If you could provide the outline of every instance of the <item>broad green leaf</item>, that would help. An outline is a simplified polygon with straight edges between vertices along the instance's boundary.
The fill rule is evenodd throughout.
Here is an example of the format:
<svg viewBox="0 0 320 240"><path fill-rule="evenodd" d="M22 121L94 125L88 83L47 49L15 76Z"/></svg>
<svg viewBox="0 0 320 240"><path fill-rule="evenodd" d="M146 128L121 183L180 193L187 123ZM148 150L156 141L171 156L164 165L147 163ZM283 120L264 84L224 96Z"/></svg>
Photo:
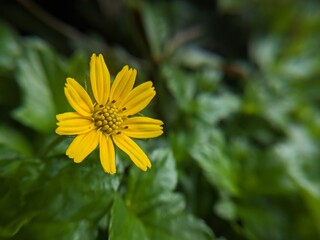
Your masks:
<svg viewBox="0 0 320 240"><path fill-rule="evenodd" d="M89 240L96 239L97 233L94 225L90 221L84 220L73 222L75 221L51 221L51 219L47 219L46 221L38 222L31 222L26 228L22 228L21 231L12 239L23 239L44 240L42 239L53 240L57 239L66 240L79 240L77 239L85 240Z"/></svg>
<svg viewBox="0 0 320 240"><path fill-rule="evenodd" d="M1 192L2 196L7 196L0 201L0 207L7 210L0 217L0 222L3 227L1 234L4 236L14 236L14 239L24 239L28 238L37 239L80 239L93 239L98 234L99 222L104 216L108 215L115 190L119 187L119 176L112 176L105 174L96 158L88 158L85 162L80 165L75 164L69 159L56 157L34 162L25 160L15 159L5 159L0 161L0 175L3 180Z"/></svg>
<svg viewBox="0 0 320 240"><path fill-rule="evenodd" d="M154 166L149 170L148 174L141 174L141 172L137 170L131 170L130 175L130 179L131 179L128 183L128 188L126 194L126 199L130 199L131 202L137 204L147 198L151 197L155 197L164 193L172 191L175 187L177 183L177 173L175 169L175 164L172 155L169 150L165 150L161 149L163 150L155 151L150 157ZM145 183L142 185L139 183L141 182Z"/></svg>
<svg viewBox="0 0 320 240"><path fill-rule="evenodd" d="M44 133L52 132L55 127L55 116L58 112L59 109L65 109L66 103L63 99L63 91L66 75L63 68L64 62L59 59L52 49L42 41L34 39L29 39L26 43L25 48L25 52L18 62L18 66L16 76L23 95L21 106L13 112L13 116L19 121L37 131Z"/></svg>
<svg viewBox="0 0 320 240"><path fill-rule="evenodd" d="M150 237L149 239L160 240L165 239L172 240L179 239L183 240L204 239L214 239L211 231L203 221L196 218L190 214L181 214L177 215L171 215L165 217L160 221L154 223L158 225L154 225L152 221L150 225L154 226L148 228L148 232Z"/></svg>
<svg viewBox="0 0 320 240"><path fill-rule="evenodd" d="M56 158L46 159L47 163L44 169L41 178L43 182L40 189L34 195L34 200L31 207L36 207L42 210L36 220L41 222L46 219L50 219L53 221L65 221L69 220L78 221L85 219L98 221L107 211L110 207L114 192L117 188L119 184L119 177L105 174L96 158L87 158L85 162L80 165L74 164L68 157L60 158Z"/></svg>
<svg viewBox="0 0 320 240"><path fill-rule="evenodd" d="M175 169L174 161L172 155L169 150L162 149L158 151L155 151L150 157L153 161L152 160L153 167L149 170L149 174L143 174L142 176L140 171L132 169L130 173L130 181L128 181L128 188L125 196L126 202L130 207L132 209L138 213L141 212L155 211L154 207L159 203L163 201L165 202L169 202L176 199L176 197L172 196L172 192L175 187L177 183L177 173ZM180 209L183 208L184 203L180 207L178 203L176 208ZM158 206L161 207L161 204Z"/></svg>
<svg viewBox="0 0 320 240"><path fill-rule="evenodd" d="M177 181L177 175L172 155L169 150L159 149L149 156L153 161L153 167L145 174L141 174L141 171L135 168L131 169L128 181L128 186L124 201L126 209L123 211L129 219L139 225L139 232L147 232L147 239L167 239L171 240L178 239L184 240L199 239L212 239L213 235L210 229L204 223L204 222L185 212L185 202L181 195L172 192L176 185ZM110 232L114 232L113 237L116 231L111 223ZM125 234L128 236L135 234L134 232ZM141 231L140 223L144 227Z"/></svg>

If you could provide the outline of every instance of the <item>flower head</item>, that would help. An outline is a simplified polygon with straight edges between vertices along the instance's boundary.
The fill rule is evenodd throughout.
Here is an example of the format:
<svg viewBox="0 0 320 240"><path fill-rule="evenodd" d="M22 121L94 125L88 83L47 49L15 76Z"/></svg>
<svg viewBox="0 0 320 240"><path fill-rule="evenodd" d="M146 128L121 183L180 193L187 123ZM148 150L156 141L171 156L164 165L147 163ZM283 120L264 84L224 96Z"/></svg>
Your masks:
<svg viewBox="0 0 320 240"><path fill-rule="evenodd" d="M75 111L63 113L56 116L58 121L57 126L56 133L60 135L71 135L76 136L66 151L66 155L77 163L82 162L99 144L100 160L104 171L112 174L116 172L115 155L114 143L127 154L137 167L145 171L152 166L148 157L143 151L131 138L139 138L141 139L159 137L163 132L162 127L163 121L147 117L134 116L139 112L145 108L156 94L151 81L146 82L134 88L137 71L126 66L117 74L111 86L109 72L102 55L97 56L93 53L90 63L90 80L93 96L92 100L86 91L78 82L71 78L67 78L64 90L67 99L69 103Z"/></svg>

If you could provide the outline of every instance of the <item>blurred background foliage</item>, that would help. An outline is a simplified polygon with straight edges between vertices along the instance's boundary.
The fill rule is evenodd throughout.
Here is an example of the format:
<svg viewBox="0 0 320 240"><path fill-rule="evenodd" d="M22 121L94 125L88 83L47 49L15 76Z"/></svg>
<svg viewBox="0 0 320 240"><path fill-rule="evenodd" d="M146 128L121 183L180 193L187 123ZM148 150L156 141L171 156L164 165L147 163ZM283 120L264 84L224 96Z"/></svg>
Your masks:
<svg viewBox="0 0 320 240"><path fill-rule="evenodd" d="M151 1L143 0L85 0L60 2L51 0L19 0L0 2L0 211L0 239L111 239L170 239L174 240L213 239L320 239L320 93L320 3L316 0L202 0L198 1L182 0ZM125 63L138 69L138 82L151 79L156 86L157 96L147 111L148 115L164 120L165 134L160 138L139 142L153 161L152 169L144 173L131 164L127 156L117 152L117 175L110 176L104 173L95 151L80 165L75 164L65 156L65 150L72 139L57 137L55 131L55 114L71 110L62 92L66 77L75 77L83 86L88 83L89 59L92 52L103 53L111 73L116 74Z"/></svg>

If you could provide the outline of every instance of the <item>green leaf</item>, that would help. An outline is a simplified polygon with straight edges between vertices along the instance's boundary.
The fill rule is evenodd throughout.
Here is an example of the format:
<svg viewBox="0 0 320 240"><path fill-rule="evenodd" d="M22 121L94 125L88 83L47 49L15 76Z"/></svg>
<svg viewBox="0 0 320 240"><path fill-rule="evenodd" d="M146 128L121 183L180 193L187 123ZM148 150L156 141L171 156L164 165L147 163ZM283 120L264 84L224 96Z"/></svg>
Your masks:
<svg viewBox="0 0 320 240"><path fill-rule="evenodd" d="M11 108L17 105L19 100L18 89L17 85L11 73L15 70L16 66L17 59L21 53L22 48L21 47L16 34L10 26L0 21L0 104L7 107ZM2 114L2 119L6 119L5 118L7 114Z"/></svg>
<svg viewBox="0 0 320 240"><path fill-rule="evenodd" d="M173 96L174 96L178 103L181 108L186 111L190 111L193 105L192 104L197 88L196 87L196 83L194 79L194 77L189 74L188 74L179 68L171 65L163 65L161 72L165 79L166 79L166 83Z"/></svg>
<svg viewBox="0 0 320 240"><path fill-rule="evenodd" d="M217 187L220 191L224 192L226 191L233 195L238 195L239 191L237 183L237 164L233 163L229 157L226 153L224 146L223 136L218 132L213 130L209 131L207 128L199 127L197 129L199 140L198 138L196 142L190 151L190 153L194 158L203 170L204 173L210 183Z"/></svg>
<svg viewBox="0 0 320 240"><path fill-rule="evenodd" d="M89 63L90 57L86 54L82 53L84 52L79 51L74 54L69 60L68 58L68 63L66 67L67 76L69 77L69 76L73 78L79 82L82 86L87 81L85 80L89 80ZM61 88L54 91L58 94L64 91ZM65 83L65 76L63 80Z"/></svg>
<svg viewBox="0 0 320 240"><path fill-rule="evenodd" d="M224 219L231 220L235 220L237 216L236 206L235 203L232 202L230 198L226 197L221 199L220 199L218 203L214 206L215 210L216 213Z"/></svg>
<svg viewBox="0 0 320 240"><path fill-rule="evenodd" d="M66 75L63 68L64 62L60 60L50 47L40 40L32 39L26 41L25 54L18 60L17 79L23 94L23 101L21 106L13 112L13 116L19 121L37 131L44 133L52 132L55 127L55 116L59 111L59 109L66 109L66 102L63 97L63 89Z"/></svg>
<svg viewBox="0 0 320 240"><path fill-rule="evenodd" d="M150 157L154 166L148 171L148 174L141 174L141 171L132 169L130 173L130 181L128 181L128 188L126 194L126 199L130 199L132 201L137 203L141 201L146 198L155 197L158 195L163 194L163 192L169 192L173 190L176 186L177 182L177 173L175 169L175 165L174 160L172 154L169 150L160 150L154 152ZM142 185L139 183L141 182L145 183Z"/></svg>
<svg viewBox="0 0 320 240"><path fill-rule="evenodd" d="M14 69L16 64L16 60L17 56L21 54L21 47L15 32L6 24L2 22L0 22L0 72L3 72Z"/></svg>
<svg viewBox="0 0 320 240"><path fill-rule="evenodd" d="M34 200L30 207L36 207L41 209L41 213L39 213L37 220L42 221L49 218L53 221L61 221L72 220L77 221L85 219L90 220L97 220L109 209L113 198L114 192L117 188L119 184L119 176L113 176L105 174L96 158L92 159L91 157L87 158L85 162L80 165L75 165L69 158L53 158L48 160L41 177L43 183L37 193L34 193Z"/></svg>
<svg viewBox="0 0 320 240"><path fill-rule="evenodd" d="M314 168L316 167L316 170L320 165L317 159L317 146L311 139L308 132L302 127L298 126L294 126L288 129L289 139L285 142L279 145L275 152L277 157L284 163L287 169L287 172L297 185L305 191L314 196L320 199L320 190L318 186L320 183L320 178L317 172Z"/></svg>
<svg viewBox="0 0 320 240"><path fill-rule="evenodd" d="M215 69L217 71L223 68L223 62L224 64L223 58L216 54L210 51L205 50L201 48L192 46L187 46L178 50L174 57L174 63L178 63L180 65L193 69L197 70L197 71L202 68L205 68L213 70Z"/></svg>
<svg viewBox="0 0 320 240"><path fill-rule="evenodd" d="M142 19L144 26L146 34L153 58L158 61L161 56L163 47L166 40L168 36L168 24L165 17L164 18L163 13L166 8L158 3L156 8L154 5L145 2L142 6Z"/></svg>
<svg viewBox="0 0 320 240"><path fill-rule="evenodd" d="M2 214L0 218L0 237L4 237L6 238L11 237L19 231L21 227L29 223L36 214L34 211L24 211L26 204L23 203L21 194L17 188L18 186L12 183L10 187L15 189L10 189L7 181L1 181L2 188L7 188L7 191L5 193L1 192L0 207L2 210Z"/></svg>
<svg viewBox="0 0 320 240"><path fill-rule="evenodd" d="M300 196L304 199L307 206L313 219L312 224L309 223L310 227L313 225L317 232L317 235L320 236L320 198L320 189L319 191L320 178L318 172L320 165L317 157L318 155L318 149L317 144L315 144L307 131L301 126L293 126L289 132L289 138L287 142L280 145L277 149L276 153L280 160L282 160L287 168L287 172L300 191Z"/></svg>
<svg viewBox="0 0 320 240"><path fill-rule="evenodd" d="M117 207L121 206L122 215L113 214L111 221L115 223L121 221L123 215L126 221L132 221L139 228L138 232L144 237L146 232L147 239L167 239L171 240L178 239L185 240L198 239L202 240L207 239L212 239L213 235L210 229L204 223L204 222L185 212L185 202L181 195L172 192L176 186L177 182L177 174L175 168L174 160L169 150L161 149L154 152L150 157L153 161L153 167L145 173L135 168L132 168L128 179L128 188L123 202L115 206ZM127 231L124 236L129 236L135 234L134 230L126 228L121 231ZM110 231L114 237L120 228L116 229L111 223ZM122 226L119 222L116 226ZM124 206L127 209L123 210Z"/></svg>
<svg viewBox="0 0 320 240"><path fill-rule="evenodd" d="M213 235L211 231L205 223L201 220L194 217L193 215L185 213L171 214L167 214L163 211L161 219L159 215L156 221L150 219L149 226L147 224L149 239L156 240L163 240L161 239L172 240L178 239L185 240L190 240L197 239L201 240L208 239L214 239ZM163 209L164 211L167 209Z"/></svg>
<svg viewBox="0 0 320 240"><path fill-rule="evenodd" d="M205 121L205 122L210 124L215 123L226 118L233 113L239 110L240 104L240 102L238 98L234 95L230 93L226 92L219 95L215 96L205 93L199 95L196 101L197 101L197 110L200 118Z"/></svg>
<svg viewBox="0 0 320 240"><path fill-rule="evenodd" d="M0 216L0 238L9 238L15 235L18 231L32 220L36 214L36 209L28 209L28 201L26 195L33 190L38 178L41 167L41 162L31 159L21 158L17 152L3 146L0 146L0 182L1 186L0 191L1 198L0 199L0 209L2 210Z"/></svg>
<svg viewBox="0 0 320 240"><path fill-rule="evenodd" d="M80 165L75 164L65 156L64 158L52 158L44 160L41 170L37 166L26 161L18 165L11 164L11 171L6 170L2 175L8 179L2 185L8 193L3 195L9 194L10 198L4 203L0 202L1 209L7 209L0 217L0 223L5 222L7 225L2 224L7 232L13 223L15 227L11 234L17 239L29 239L94 239L98 232L99 225L99 221L109 213L114 194L120 183L119 176L113 176L105 174L96 158L87 158L85 162ZM0 166L8 168L9 162ZM21 221L14 223L21 217Z"/></svg>
<svg viewBox="0 0 320 240"><path fill-rule="evenodd" d="M275 66L277 57L278 57L280 45L280 39L274 36L271 36L267 38L265 36L262 38L257 38L253 40L250 46L250 52L251 56L256 63L261 67L263 71L267 72L272 73L273 70Z"/></svg>
<svg viewBox="0 0 320 240"><path fill-rule="evenodd" d="M46 221L40 222L31 222L27 227L22 229L13 239L23 239L44 240L42 239L53 240L57 239L66 240L79 240L77 239L85 240L89 240L96 239L96 235L97 235L96 231L95 226L92 225L90 221L83 220L81 221L52 221L48 218Z"/></svg>
<svg viewBox="0 0 320 240"><path fill-rule="evenodd" d="M146 234L145 229L142 222L140 221L138 217L134 215L135 214L129 211L129 210L121 198L122 197L116 196L112 208L111 214L111 218L109 238L111 240L120 240L124 239L137 240L147 240L148 238Z"/></svg>

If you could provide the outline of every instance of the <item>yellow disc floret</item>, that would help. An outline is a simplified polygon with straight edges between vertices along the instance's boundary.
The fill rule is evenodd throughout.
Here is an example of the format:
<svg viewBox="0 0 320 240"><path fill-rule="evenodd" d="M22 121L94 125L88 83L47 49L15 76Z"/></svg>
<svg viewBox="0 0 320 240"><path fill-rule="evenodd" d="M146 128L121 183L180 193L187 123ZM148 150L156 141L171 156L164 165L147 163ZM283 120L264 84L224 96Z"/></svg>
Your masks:
<svg viewBox="0 0 320 240"><path fill-rule="evenodd" d="M106 134L110 135L117 132L117 131L123 122L123 121L122 117L118 115L119 111L118 108L113 104L115 103L110 103L105 105L101 104L99 105L95 105L94 109L93 118L96 127L102 131Z"/></svg>

